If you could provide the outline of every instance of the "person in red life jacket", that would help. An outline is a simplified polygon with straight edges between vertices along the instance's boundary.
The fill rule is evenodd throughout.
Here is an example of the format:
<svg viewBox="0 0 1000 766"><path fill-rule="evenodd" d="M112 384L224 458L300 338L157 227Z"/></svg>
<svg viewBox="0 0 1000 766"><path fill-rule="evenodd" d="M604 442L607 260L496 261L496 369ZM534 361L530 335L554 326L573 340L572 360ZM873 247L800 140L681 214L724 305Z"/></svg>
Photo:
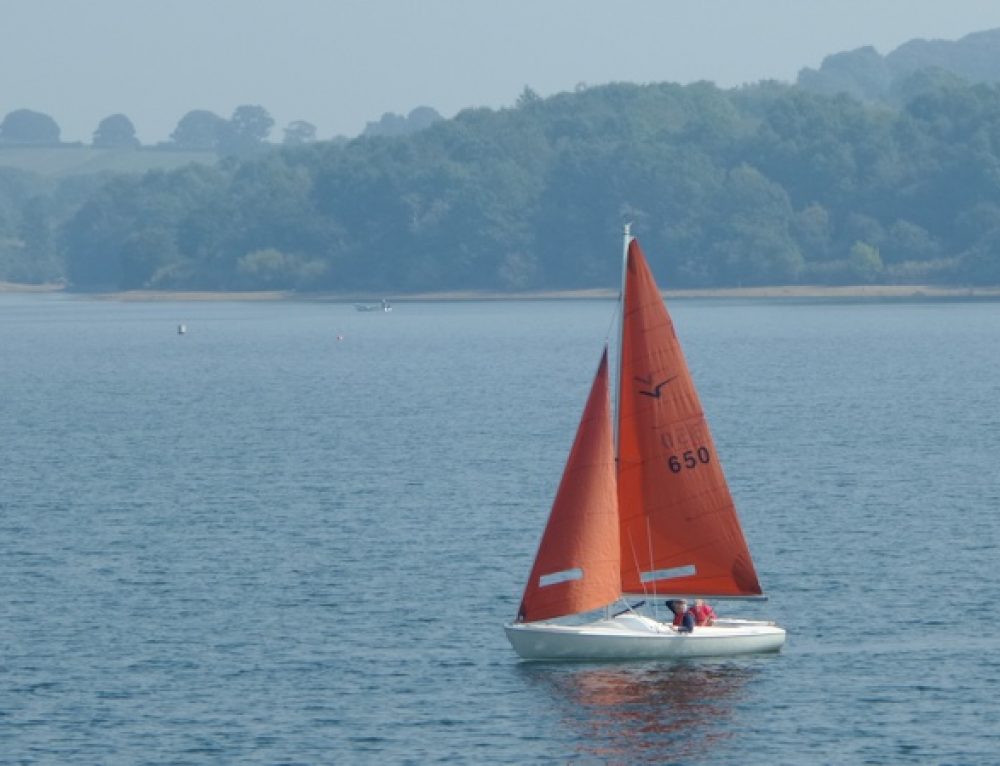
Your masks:
<svg viewBox="0 0 1000 766"><path fill-rule="evenodd" d="M665 603L674 615L673 624L678 632L687 633L692 632L696 622L694 612L688 609L686 600L682 599L676 599L674 600L669 600Z"/></svg>
<svg viewBox="0 0 1000 766"><path fill-rule="evenodd" d="M697 626L710 626L714 624L716 620L716 615L713 608L704 602L701 598L695 599L695 604L691 611L694 613L695 621Z"/></svg>

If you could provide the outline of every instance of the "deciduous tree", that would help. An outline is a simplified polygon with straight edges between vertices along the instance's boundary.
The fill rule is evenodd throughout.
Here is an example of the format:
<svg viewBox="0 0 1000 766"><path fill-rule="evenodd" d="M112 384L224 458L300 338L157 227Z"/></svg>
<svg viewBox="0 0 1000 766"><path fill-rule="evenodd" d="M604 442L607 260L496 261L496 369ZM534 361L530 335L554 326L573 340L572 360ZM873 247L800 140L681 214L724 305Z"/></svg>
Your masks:
<svg viewBox="0 0 1000 766"><path fill-rule="evenodd" d="M300 145L312 142L316 140L316 126L306 121L298 120L290 123L284 130L284 138L283 143L286 145Z"/></svg>
<svg viewBox="0 0 1000 766"><path fill-rule="evenodd" d="M191 110L181 118L170 137L177 148L199 151L216 151L224 139L227 128L227 121L213 112L205 110Z"/></svg>
<svg viewBox="0 0 1000 766"><path fill-rule="evenodd" d="M0 125L0 141L25 144L58 144L60 140L60 128L53 118L46 114L26 109L18 109L7 114Z"/></svg>
<svg viewBox="0 0 1000 766"><path fill-rule="evenodd" d="M134 126L130 119L123 114L114 114L103 119L99 124L93 135L93 146L100 148L133 148L140 145Z"/></svg>
<svg viewBox="0 0 1000 766"><path fill-rule="evenodd" d="M263 106L256 105L241 105L235 109L229 122L220 148L227 154L244 155L252 153L260 148L269 135L274 124L274 120Z"/></svg>

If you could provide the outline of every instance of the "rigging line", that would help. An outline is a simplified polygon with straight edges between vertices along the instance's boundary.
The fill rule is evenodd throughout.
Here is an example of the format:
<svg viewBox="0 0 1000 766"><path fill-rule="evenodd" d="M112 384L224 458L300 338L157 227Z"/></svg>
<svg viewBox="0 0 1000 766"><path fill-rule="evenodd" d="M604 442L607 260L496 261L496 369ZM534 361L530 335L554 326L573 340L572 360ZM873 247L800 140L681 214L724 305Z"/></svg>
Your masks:
<svg viewBox="0 0 1000 766"><path fill-rule="evenodd" d="M649 596L646 588L646 584L641 577L641 569L637 554L636 548L634 544L634 540L632 536L631 529L629 529L628 534L630 546L632 553L636 572L639 577L639 582L643 589L643 594L647 599ZM654 604L654 614L655 612L655 602Z"/></svg>
<svg viewBox="0 0 1000 766"><path fill-rule="evenodd" d="M618 323L618 317L617 304L615 308L611 313L611 316L608 323L605 335L605 345L610 345L613 330L615 329Z"/></svg>
<svg viewBox="0 0 1000 766"><path fill-rule="evenodd" d="M612 333L620 324L622 320L622 304L624 296L624 276L620 285L619 295L616 298L614 307L607 325L605 336L605 344L612 348L614 348L611 342ZM625 225L624 235L627 239L623 256L623 262L627 256L628 238L630 238L630 231L631 223ZM619 351L620 353L620 334L619 336Z"/></svg>
<svg viewBox="0 0 1000 766"><path fill-rule="evenodd" d="M647 538L649 550L650 571L654 573L653 586L653 605L654 619L657 619L657 609L656 605L657 591L657 581L655 577L656 563L653 553L653 546L652 533L648 514L645 518L647 529Z"/></svg>

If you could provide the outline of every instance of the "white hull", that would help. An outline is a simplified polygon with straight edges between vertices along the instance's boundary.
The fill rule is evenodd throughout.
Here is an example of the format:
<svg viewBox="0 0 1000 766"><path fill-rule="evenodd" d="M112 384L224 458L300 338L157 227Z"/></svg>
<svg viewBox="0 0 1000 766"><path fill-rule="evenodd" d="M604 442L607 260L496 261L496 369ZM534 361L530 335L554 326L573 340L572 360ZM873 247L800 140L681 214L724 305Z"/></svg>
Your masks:
<svg viewBox="0 0 1000 766"><path fill-rule="evenodd" d="M505 626L507 637L518 654L526 660L625 660L674 659L727 656L779 651L785 641L785 630L771 623L745 620L719 620L715 626L697 627L690 633L679 633L669 625L637 614L626 614L581 625L568 625L550 622L516 623Z"/></svg>

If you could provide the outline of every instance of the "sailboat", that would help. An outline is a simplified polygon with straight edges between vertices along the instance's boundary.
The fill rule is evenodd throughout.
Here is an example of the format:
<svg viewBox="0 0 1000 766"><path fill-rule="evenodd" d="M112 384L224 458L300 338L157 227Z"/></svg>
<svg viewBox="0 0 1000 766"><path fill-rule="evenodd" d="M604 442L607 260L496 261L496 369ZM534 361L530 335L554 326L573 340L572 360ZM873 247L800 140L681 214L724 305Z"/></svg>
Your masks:
<svg viewBox="0 0 1000 766"><path fill-rule="evenodd" d="M706 657L779 651L785 641L785 630L769 621L727 618L683 632L674 627L664 604L666 599L721 598L764 599L763 593L705 417L670 317L639 244L625 226L620 313L621 341L615 407L611 404L608 348L604 349L516 617L504 630L516 653L527 660L613 660Z"/></svg>
<svg viewBox="0 0 1000 766"><path fill-rule="evenodd" d="M355 304L355 308L357 311L368 312L380 311L387 313L392 311L392 307L390 303L387 299L382 299L379 304Z"/></svg>

